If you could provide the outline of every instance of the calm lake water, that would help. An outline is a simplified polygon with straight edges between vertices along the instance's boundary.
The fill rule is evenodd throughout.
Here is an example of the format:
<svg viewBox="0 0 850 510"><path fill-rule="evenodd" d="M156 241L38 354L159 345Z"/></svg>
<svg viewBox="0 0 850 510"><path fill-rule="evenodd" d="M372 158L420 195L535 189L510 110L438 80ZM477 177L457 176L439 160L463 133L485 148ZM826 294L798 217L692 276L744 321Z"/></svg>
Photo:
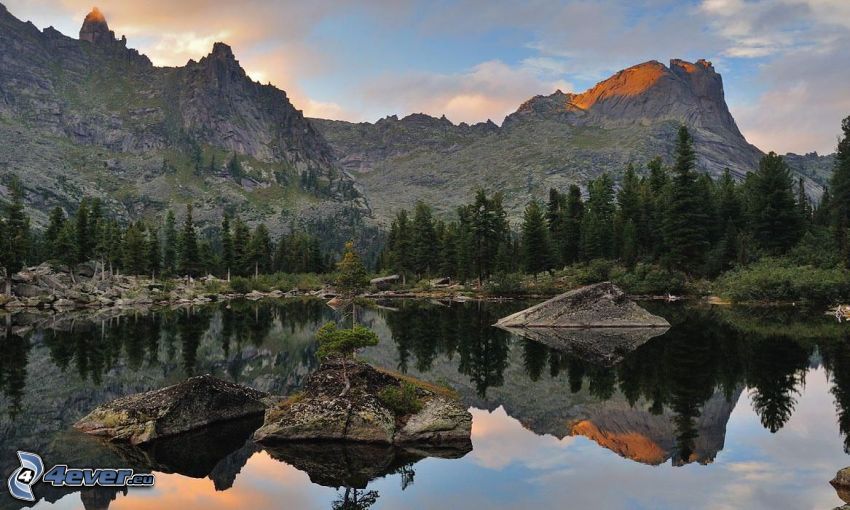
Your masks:
<svg viewBox="0 0 850 510"><path fill-rule="evenodd" d="M256 422L235 423L145 450L109 445L73 432L69 426L95 406L120 396L172 384L194 374L210 373L265 391L284 395L299 388L316 365L313 332L336 315L321 301L244 302L119 316L15 317L0 340L0 474L4 480L17 466L16 449L40 453L48 466L63 462L78 467L131 467L157 474L153 489L61 491L38 483L34 508L136 509L140 508L219 509L248 508L398 508L829 509L842 504L828 483L838 469L850 465L850 325L804 311L749 310L650 305L653 310L674 324L665 334L602 355L569 346L558 349L490 327L498 318L524 307L524 303L492 304L397 301L360 312L360 320L378 332L381 343L360 353L369 362L454 387L474 415L471 453L401 451L388 448L331 445L282 447L266 451L247 440ZM0 508L21 508L5 491L0 496Z"/></svg>

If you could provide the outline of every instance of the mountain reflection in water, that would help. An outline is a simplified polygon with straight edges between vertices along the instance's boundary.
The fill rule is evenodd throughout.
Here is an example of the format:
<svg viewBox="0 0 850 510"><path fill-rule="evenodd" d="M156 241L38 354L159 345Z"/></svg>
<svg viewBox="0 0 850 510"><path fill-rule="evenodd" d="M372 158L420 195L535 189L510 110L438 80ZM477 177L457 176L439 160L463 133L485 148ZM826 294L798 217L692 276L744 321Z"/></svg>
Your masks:
<svg viewBox="0 0 850 510"><path fill-rule="evenodd" d="M603 360L581 349L554 348L544 342L525 339L491 326L502 316L522 308L524 304L469 303L445 305L409 300L360 311L359 320L377 331L382 342L360 353L370 362L455 388L474 412L473 454L331 444L295 445L265 450L248 441L253 424L236 423L144 449L112 446L68 431L70 425L96 405L120 396L172 384L194 374L209 373L279 395L296 391L316 366L313 332L336 315L322 301L296 301L244 302L160 311L113 313L87 312L60 317L19 314L9 318L0 344L0 475L17 468L15 450L38 451L47 464L114 467L127 466L158 472L157 488L145 490L88 489L77 494L37 484L35 494L45 502L76 501L88 508L160 506L169 490L202 490L198 484L209 478L214 495L210 508L235 506L224 494L250 498L240 487L240 472L248 473L245 483L265 483L258 476L296 480L284 492L307 507L430 506L448 504L434 495L412 495L415 470L429 473L415 477L418 484L432 484L445 476L434 467L462 476L489 476L470 468L470 463L487 466L504 445L487 442L487 433L507 427L518 445L522 429L558 446L537 464L559 464L559 450L579 438L591 440L595 451L573 442L588 472L611 461L601 453L609 450L637 465L712 463L724 448L731 415L750 412L770 445L797 432L784 433L804 396L812 391L810 377L825 377L828 403L820 406L822 437L841 435L846 452L850 427L850 330L827 319L795 312L697 308L665 305L651 311L668 319L673 327L657 337L625 344ZM730 451L755 466L764 459L739 450ZM844 458L840 442L827 450L831 458ZM529 500L501 501L505 507L528 507ZM21 507L10 498L0 498L0 509ZM642 490L662 492L664 483L655 480ZM828 473L850 462L838 464L818 463ZM805 452L794 461L811 471ZM816 493L830 504L828 486ZM275 506L279 495L257 507ZM322 486L339 487L330 496ZM720 473L713 466L702 478ZM787 450L807 447L787 442Z"/></svg>

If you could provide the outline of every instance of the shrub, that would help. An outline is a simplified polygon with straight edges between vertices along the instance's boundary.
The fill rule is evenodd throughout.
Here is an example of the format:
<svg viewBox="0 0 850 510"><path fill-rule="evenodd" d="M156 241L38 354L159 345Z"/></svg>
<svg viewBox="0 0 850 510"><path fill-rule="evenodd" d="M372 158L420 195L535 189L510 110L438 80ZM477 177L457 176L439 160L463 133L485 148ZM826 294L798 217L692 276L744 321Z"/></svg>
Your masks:
<svg viewBox="0 0 850 510"><path fill-rule="evenodd" d="M622 271L611 275L611 280L629 294L637 294L660 295L669 293L673 294L682 292L685 287L685 275L679 272L665 269L651 264L638 263L631 272Z"/></svg>
<svg viewBox="0 0 850 510"><path fill-rule="evenodd" d="M240 294L246 294L250 292L252 288L251 281L244 277L232 277L230 283L230 288L232 292Z"/></svg>
<svg viewBox="0 0 850 510"><path fill-rule="evenodd" d="M520 273L509 273L501 272L492 276L485 284L485 290L488 294L499 295L503 296L523 293L523 275Z"/></svg>
<svg viewBox="0 0 850 510"><path fill-rule="evenodd" d="M381 390L379 394L379 400L397 416L404 416L416 413L423 407L417 395L417 389L411 382L402 382L400 386L388 386Z"/></svg>
<svg viewBox="0 0 850 510"><path fill-rule="evenodd" d="M746 267L737 268L722 275L716 283L716 289L720 295L736 302L769 301L805 301L815 303L830 303L839 301L850 297L850 275L847 270L839 268L819 268L808 265L797 265L786 259L767 258Z"/></svg>

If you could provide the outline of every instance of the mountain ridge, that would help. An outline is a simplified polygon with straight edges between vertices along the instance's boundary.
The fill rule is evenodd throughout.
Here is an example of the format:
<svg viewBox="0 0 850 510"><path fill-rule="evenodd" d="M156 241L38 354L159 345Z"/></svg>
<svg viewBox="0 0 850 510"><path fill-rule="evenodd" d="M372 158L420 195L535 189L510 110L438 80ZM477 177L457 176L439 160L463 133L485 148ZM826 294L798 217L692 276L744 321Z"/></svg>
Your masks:
<svg viewBox="0 0 850 510"><path fill-rule="evenodd" d="M473 124L454 124L444 117L438 118L420 113L402 117L390 116L373 123L309 119L332 145L340 166L354 175L371 201L378 217L386 221L398 210L421 198L437 208L438 213L449 215L478 188L505 192L509 215L516 221L530 198L544 199L550 187L564 189L571 184L582 184L606 171L618 177L630 162L640 166L658 155L671 164L678 125L688 126L695 140L698 168L716 177L728 168L738 180L755 169L764 153L744 138L726 104L722 78L709 61L701 59L693 63L673 58L668 66L654 60L628 67L581 93L566 93L560 90L526 100L498 126L491 121ZM825 182L824 162L793 158L799 165L806 164L815 168L805 171L791 165L804 179L808 194L818 198Z"/></svg>
<svg viewBox="0 0 850 510"><path fill-rule="evenodd" d="M71 213L83 197L101 198L107 211L124 220L159 217L169 207L181 212L184 204L193 203L199 223L208 229L218 224L224 211L239 213L252 224L265 222L273 232L285 231L295 222L320 221L337 215L367 217L371 214L366 199L356 190L352 177L338 167L327 142L292 104L284 91L252 81L226 44L217 42L207 56L179 67L155 67L147 57L126 45L126 38L117 39L100 11L93 10L82 24L79 40L68 37L49 27L41 31L30 22L20 21L0 4L0 142L5 148L0 155L0 174L17 175L25 188L27 205L36 224L45 224L47 212L57 205ZM237 156L241 169L235 176L228 165Z"/></svg>

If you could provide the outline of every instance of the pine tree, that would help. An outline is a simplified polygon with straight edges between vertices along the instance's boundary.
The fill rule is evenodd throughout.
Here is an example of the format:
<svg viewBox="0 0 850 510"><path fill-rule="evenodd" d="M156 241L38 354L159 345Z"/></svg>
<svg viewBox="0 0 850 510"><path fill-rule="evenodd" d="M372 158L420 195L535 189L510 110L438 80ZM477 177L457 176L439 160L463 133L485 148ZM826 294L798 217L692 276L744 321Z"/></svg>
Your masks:
<svg viewBox="0 0 850 510"><path fill-rule="evenodd" d="M236 153L233 154L228 165L228 171L230 175L236 182L240 182L243 176L242 168Z"/></svg>
<svg viewBox="0 0 850 510"><path fill-rule="evenodd" d="M522 233L523 258L526 271L534 275L551 268L551 262L549 232L543 212L537 200L532 200L525 209L523 218Z"/></svg>
<svg viewBox="0 0 850 510"><path fill-rule="evenodd" d="M224 272L229 281L234 265L234 250L233 239L230 226L230 219L229 214L225 213L222 221L221 230L221 236L222 252L221 259Z"/></svg>
<svg viewBox="0 0 850 510"><path fill-rule="evenodd" d="M772 152L763 157L753 177L749 191L750 196L748 200L750 226L755 241L763 249L770 253L781 254L791 248L801 237L801 219L795 197L790 171L782 157Z"/></svg>
<svg viewBox="0 0 850 510"><path fill-rule="evenodd" d="M169 210L167 214L164 229L164 244L162 264L164 273L173 274L176 270L178 237L176 229L176 220L173 211Z"/></svg>
<svg viewBox="0 0 850 510"><path fill-rule="evenodd" d="M835 157L834 168L830 183L830 192L831 226L838 249L846 265L850 268L850 239L848 239L848 228L850 228L850 115L842 121L843 136L839 141Z"/></svg>
<svg viewBox="0 0 850 510"><path fill-rule="evenodd" d="M676 151L676 161L670 186L669 203L664 213L663 229L666 252L665 258L668 265L673 268L693 273L702 267L705 253L709 247L707 225L709 218L702 209L703 204L697 188L697 177L694 170L695 162L695 155L692 144L692 139L687 129L683 125L679 130Z"/></svg>
<svg viewBox="0 0 850 510"><path fill-rule="evenodd" d="M69 221L65 221L57 236L55 244L56 254L57 260L62 264L70 268L77 262L78 256L76 252L77 248L76 233L75 225ZM73 271L72 270L71 275L73 279Z"/></svg>
<svg viewBox="0 0 850 510"><path fill-rule="evenodd" d="M253 272L255 277L261 273L267 273L271 270L272 254L272 250L271 241L268 229L264 224L260 223L255 229L250 240L247 252L247 257L250 267Z"/></svg>
<svg viewBox="0 0 850 510"><path fill-rule="evenodd" d="M579 260L581 253L581 240L582 236L581 229L584 213L584 204L582 200L580 188L576 185L570 185L566 199L564 227L564 232L561 242L562 255L564 264L572 264Z"/></svg>
<svg viewBox="0 0 850 510"><path fill-rule="evenodd" d="M60 253L57 249L57 240L62 229L66 221L65 213L58 205L51 210L48 222L48 226L44 235L47 250L46 250L48 257L58 259Z"/></svg>
<svg viewBox="0 0 850 510"><path fill-rule="evenodd" d="M617 194L618 211L616 217L617 230L619 231L615 236L615 250L623 260L631 260L627 265L631 266L636 258L639 244L637 226L641 219L640 180L637 176L633 165L629 163L623 177L620 189ZM626 228L630 228L628 241L630 245L626 248ZM628 248L629 254L625 253Z"/></svg>
<svg viewBox="0 0 850 510"><path fill-rule="evenodd" d="M236 275L243 276L247 276L254 269L251 266L249 258L249 245L251 240L250 229L239 217L235 217L233 227L233 271Z"/></svg>
<svg viewBox="0 0 850 510"><path fill-rule="evenodd" d="M274 269L278 272L288 273L292 272L289 251L290 253L290 237L286 235L281 235L275 247L274 260Z"/></svg>
<svg viewBox="0 0 850 510"><path fill-rule="evenodd" d="M613 183L608 173L603 173L600 177L588 183L588 199L582 225L582 252L586 259L609 258L613 255L614 239L613 225L615 209Z"/></svg>
<svg viewBox="0 0 850 510"><path fill-rule="evenodd" d="M554 188L551 188L549 192L549 199L546 210L546 219L550 237L553 262L561 265L565 264L563 253L564 251L564 240L567 217L566 208L567 197Z"/></svg>
<svg viewBox="0 0 850 510"><path fill-rule="evenodd" d="M139 222L129 225L124 234L123 247L123 262L122 266L126 272L136 275L146 274L148 271L147 259L148 255L148 244L144 224Z"/></svg>
<svg viewBox="0 0 850 510"><path fill-rule="evenodd" d="M147 261L148 269L151 273L152 277L156 279L156 275L160 274L162 262L161 257L162 252L159 234L159 228L153 228L148 229L147 254Z"/></svg>
<svg viewBox="0 0 850 510"><path fill-rule="evenodd" d="M29 251L30 243L29 219L24 211L23 198L23 189L20 182L15 177L9 185L10 195L10 202L5 205L4 210L0 251L0 263L5 271L6 279L6 294L11 295L11 277L24 266L26 257Z"/></svg>
<svg viewBox="0 0 850 510"><path fill-rule="evenodd" d="M436 268L437 250L437 239L430 207L419 201L415 206L413 223L412 228L412 250L413 268L414 272L421 276L428 275Z"/></svg>
<svg viewBox="0 0 850 510"><path fill-rule="evenodd" d="M192 204L187 204L186 213L180 239L180 246L179 263L180 273L192 277L198 275L200 267L198 243L192 215L193 209Z"/></svg>
<svg viewBox="0 0 850 510"><path fill-rule="evenodd" d="M366 270L358 253L355 251L353 242L350 241L345 244L344 252L341 261L337 264L338 275L335 283L338 291L347 296L351 297L364 287L368 282L368 278Z"/></svg>
<svg viewBox="0 0 850 510"><path fill-rule="evenodd" d="M90 229L88 200L84 199L79 206L75 217L77 244L77 262L85 262L91 259L92 247L92 242Z"/></svg>
<svg viewBox="0 0 850 510"><path fill-rule="evenodd" d="M400 210L391 225L390 232L388 238L388 246L390 265L394 271L398 273L404 278L408 275L414 273L412 227L406 210Z"/></svg>

